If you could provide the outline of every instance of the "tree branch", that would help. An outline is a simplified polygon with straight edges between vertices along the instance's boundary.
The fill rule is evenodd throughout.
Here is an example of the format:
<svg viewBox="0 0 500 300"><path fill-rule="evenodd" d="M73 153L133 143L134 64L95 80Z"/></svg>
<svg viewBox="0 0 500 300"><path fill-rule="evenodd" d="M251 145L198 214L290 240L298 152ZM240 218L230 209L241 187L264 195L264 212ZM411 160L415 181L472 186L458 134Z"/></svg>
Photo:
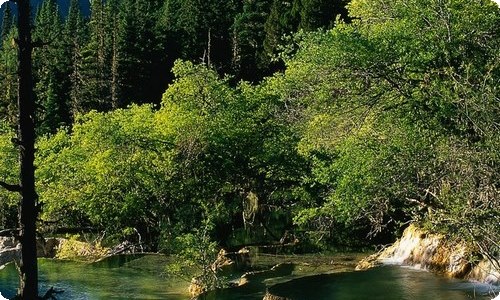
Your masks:
<svg viewBox="0 0 500 300"><path fill-rule="evenodd" d="M6 183L2 181L0 181L0 186L11 192L21 192L21 186L19 185L14 185Z"/></svg>

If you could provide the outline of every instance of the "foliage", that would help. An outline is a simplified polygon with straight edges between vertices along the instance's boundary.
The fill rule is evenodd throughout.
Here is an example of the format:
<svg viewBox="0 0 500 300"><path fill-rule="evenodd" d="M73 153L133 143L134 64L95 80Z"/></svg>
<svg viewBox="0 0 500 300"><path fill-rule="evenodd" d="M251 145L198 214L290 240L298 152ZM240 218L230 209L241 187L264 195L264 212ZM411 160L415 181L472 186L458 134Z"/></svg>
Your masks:
<svg viewBox="0 0 500 300"><path fill-rule="evenodd" d="M2 160L2 164L0 164L0 180L4 182L15 182L19 170L18 159L18 155L15 146L13 142L15 134L6 124L5 122L0 122L0 156ZM11 229L17 227L17 206L19 199L18 194L1 190L0 193L0 229Z"/></svg>
<svg viewBox="0 0 500 300"><path fill-rule="evenodd" d="M393 227L394 223L412 220L428 220L437 226L459 227L464 218L470 221L472 228L488 228L489 236L499 236L491 225L498 221L498 193L495 189L497 157L492 147L498 147L498 72L499 68L498 43L498 9L494 4L471 1L436 1L415 2L353 1L350 6L352 14L358 18L350 25L342 25L329 32L311 34L300 43L301 50L288 64L286 79L282 85L284 96L290 98L294 108L302 113L303 138L299 145L300 152L314 164L310 180L325 187L328 196L322 199L319 208L315 205L299 214L296 219L298 224L334 228L338 223L372 227L372 234ZM477 207L485 207L485 213L477 213Z"/></svg>
<svg viewBox="0 0 500 300"><path fill-rule="evenodd" d="M209 221L205 221L201 228L177 237L174 242L177 254L175 255L177 262L169 264L166 269L168 273L185 279L197 285L201 291L207 291L215 289L227 287L228 283L226 279L220 275L217 268L212 265L216 261L219 252L217 243L213 242L210 236L210 232L213 228Z"/></svg>
<svg viewBox="0 0 500 300"><path fill-rule="evenodd" d="M131 1L94 1L88 24L75 8L64 24L50 1L38 13L38 37L48 36L57 26L67 37L75 30L79 35L37 50L39 101L47 135L38 141L37 177L44 222L58 227L89 226L105 231L110 239L139 239L153 250L184 253L202 266L216 246L234 246L235 239L247 243L280 241L287 230L304 242L316 242L322 247L335 243L367 243L366 235L386 241L407 222L418 221L434 229L461 234L485 249L495 249L498 238L499 110L499 8L488 1L459 0L351 1L348 18L342 1L335 2L335 10L313 12L327 1L211 1ZM14 47L4 43L0 53L6 64L0 64L4 94L1 99L3 113L8 114L16 83L12 80ZM8 123L15 116L4 116L0 147L6 158L0 172L7 181L13 174ZM271 69L269 59L280 46L292 50L281 56L286 62L286 71L255 82ZM174 78L161 98L153 95L167 82L154 76L172 63ZM9 210L14 200L2 195L2 210ZM198 241L206 246L207 254L193 252ZM305 30L290 40L282 36L300 28ZM219 75L234 66L237 77ZM70 109L71 118L60 113L59 104ZM180 61L172 62L179 56L199 62ZM237 80L248 76L255 84ZM232 42L235 57L228 54ZM153 101L159 105L134 104Z"/></svg>

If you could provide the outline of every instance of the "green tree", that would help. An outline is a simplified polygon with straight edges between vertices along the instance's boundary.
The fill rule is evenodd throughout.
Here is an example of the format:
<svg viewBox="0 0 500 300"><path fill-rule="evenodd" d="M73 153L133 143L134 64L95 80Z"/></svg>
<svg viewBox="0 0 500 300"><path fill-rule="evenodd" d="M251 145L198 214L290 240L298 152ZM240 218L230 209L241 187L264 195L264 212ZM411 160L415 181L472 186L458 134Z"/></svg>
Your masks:
<svg viewBox="0 0 500 300"><path fill-rule="evenodd" d="M161 64L162 49L159 34L156 27L159 16L159 10L160 6L159 1L146 1L130 0L121 2L119 8L119 14L116 26L116 33L113 59L113 63L116 67L113 72L114 81L117 81L118 97L121 102L119 107L124 107L132 103L155 103L159 102L159 85L164 89L161 80L156 80L154 73L156 69L156 63Z"/></svg>
<svg viewBox="0 0 500 300"><path fill-rule="evenodd" d="M71 119L73 120L75 115L81 110L80 103L82 97L84 96L83 91L84 87L82 70L83 66L83 57L82 53L85 46L88 41L88 27L82 15L78 0L71 0L67 17L65 22L63 31L65 44L64 47L64 56L70 61L67 67L66 76L69 80L69 86L70 88L68 98Z"/></svg>
<svg viewBox="0 0 500 300"><path fill-rule="evenodd" d="M297 7L300 7L300 22L298 28L307 31L312 31L319 28L328 29L333 28L337 18L345 21L348 20L348 14L346 6L350 1L344 0L298 0Z"/></svg>
<svg viewBox="0 0 500 300"><path fill-rule="evenodd" d="M0 99L0 111L1 119L12 127L16 126L18 120L17 111L17 96L18 82L16 74L17 72L17 46L13 42L17 36L17 28L14 27L4 39L2 48L0 50L1 63L0 64L0 78L1 76L0 84L1 88Z"/></svg>
<svg viewBox="0 0 500 300"><path fill-rule="evenodd" d="M257 81L261 80L264 75L269 75L268 62L265 56L263 44L265 36L264 27L270 7L271 1L267 0L249 0L243 2L243 7L242 12L236 15L233 26L233 67L237 77L246 80Z"/></svg>
<svg viewBox="0 0 500 300"><path fill-rule="evenodd" d="M36 27L33 33L34 39L40 42L43 46L36 48L33 54L34 56L35 90L38 102L41 108L41 112L39 115L40 122L38 129L40 133L55 132L60 126L69 125L71 119L70 116L68 97L70 86L67 69L70 63L64 52L64 41L58 37L63 34L63 26L57 5L55 0L50 0L43 3L37 13L35 20Z"/></svg>
<svg viewBox="0 0 500 300"><path fill-rule="evenodd" d="M467 230L457 220L469 220L478 241L479 232L493 236L499 235L491 226L499 216L490 209L498 206L497 195L489 192L496 177L493 165L497 157L491 147L498 142L498 128L491 125L498 123L498 106L492 99L497 99L498 66L498 33L498 8L491 3L480 3L473 1L452 1L446 2L430 0L417 2L353 1L350 6L352 15L359 19L351 25L341 25L330 32L311 34L301 44L301 50L289 63L282 97L291 101L291 108L300 111L304 136L298 148L314 163L313 181L323 185L329 192L322 204L303 211L296 219L301 224L318 224L333 228L337 225L371 227L376 232L390 229L394 221L426 220L437 228L446 224L454 227L453 231ZM484 212L478 213L475 207L487 207ZM480 164L476 157L482 157L484 163Z"/></svg>
<svg viewBox="0 0 500 300"><path fill-rule="evenodd" d="M177 58L188 60L198 63L202 62L216 69L221 73L228 72L231 68L231 59L232 55L231 40L232 35L231 28L235 16L240 9L240 5L238 1L227 1L215 0L207 1L191 0L187 1L175 0L168 0L164 2L160 23L160 27L165 31L167 43L167 53L174 56L172 62Z"/></svg>
<svg viewBox="0 0 500 300"><path fill-rule="evenodd" d="M2 44L4 43L11 31L13 27L13 18L10 6L6 5L2 19L2 23L1 38Z"/></svg>
<svg viewBox="0 0 500 300"><path fill-rule="evenodd" d="M105 3L101 0L93 0L91 3L91 14L88 26L89 34L89 41L83 48L81 52L82 59L80 70L80 76L82 85L79 89L79 96L78 103L74 103L76 112L87 112L93 109L104 111L112 108L111 79L113 46L113 42L112 38L115 30L111 21L115 17L116 11L107 10Z"/></svg>

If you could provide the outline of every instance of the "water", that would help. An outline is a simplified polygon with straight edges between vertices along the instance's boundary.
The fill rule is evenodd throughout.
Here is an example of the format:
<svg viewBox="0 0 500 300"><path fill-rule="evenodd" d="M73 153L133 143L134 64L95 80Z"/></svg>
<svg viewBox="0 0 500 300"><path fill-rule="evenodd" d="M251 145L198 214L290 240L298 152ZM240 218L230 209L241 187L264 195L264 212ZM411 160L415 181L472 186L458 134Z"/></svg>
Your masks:
<svg viewBox="0 0 500 300"><path fill-rule="evenodd" d="M59 299L85 300L104 299L149 299L184 300L189 299L187 292L187 283L171 277L165 277L163 272L169 260L162 256L151 255L141 256L135 256L119 256L97 263L91 264L76 262L39 259L40 294L44 292L53 286L57 289L65 290L62 294L58 295ZM15 295L18 284L18 276L14 265L9 263L0 273L0 291L3 296L9 298Z"/></svg>
<svg viewBox="0 0 500 300"><path fill-rule="evenodd" d="M386 300L439 300L492 299L494 294L491 286L483 285L440 277L426 271L396 266L384 266L365 271L313 276L298 279L276 285L268 290L273 294L286 297L295 300L304 300L308 299L327 300L381 299Z"/></svg>
<svg viewBox="0 0 500 300"><path fill-rule="evenodd" d="M225 300L262 300L267 287L272 293L295 300L324 300L328 299L343 300L377 299L392 300L439 300L492 299L491 287L462 281L443 278L424 271L394 266L386 266L360 272L345 272L352 269L350 262L342 267L343 261L333 258L339 265L329 263L316 270L321 272L334 268L340 273L299 277L312 273L313 269L305 270L301 262L292 266L286 266L277 271L252 277L250 283L244 286L215 292L205 295L204 299ZM42 259L39 260L41 291L45 291L52 286L65 291L58 299L86 300L113 299L147 299L188 300L187 290L188 282L165 276L163 271L168 263L168 257L148 255L146 256L120 256L93 264ZM0 291L3 296L13 297L18 284L17 273L14 265L10 264L0 271Z"/></svg>

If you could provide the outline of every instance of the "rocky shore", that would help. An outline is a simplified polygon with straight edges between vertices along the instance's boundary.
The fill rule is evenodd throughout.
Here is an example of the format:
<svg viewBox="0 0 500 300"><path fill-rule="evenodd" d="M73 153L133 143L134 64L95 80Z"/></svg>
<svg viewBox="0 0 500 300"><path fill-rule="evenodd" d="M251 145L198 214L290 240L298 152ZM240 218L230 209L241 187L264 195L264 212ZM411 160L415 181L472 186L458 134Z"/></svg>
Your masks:
<svg viewBox="0 0 500 300"><path fill-rule="evenodd" d="M498 267L498 258L495 260L487 259L464 242L450 241L446 236L427 232L411 224L404 232L401 238L391 245L380 252L364 259L357 265L356 270L364 270L382 264L392 264L413 266L419 268L427 270L449 277L469 280L494 285L500 285L500 271Z"/></svg>

